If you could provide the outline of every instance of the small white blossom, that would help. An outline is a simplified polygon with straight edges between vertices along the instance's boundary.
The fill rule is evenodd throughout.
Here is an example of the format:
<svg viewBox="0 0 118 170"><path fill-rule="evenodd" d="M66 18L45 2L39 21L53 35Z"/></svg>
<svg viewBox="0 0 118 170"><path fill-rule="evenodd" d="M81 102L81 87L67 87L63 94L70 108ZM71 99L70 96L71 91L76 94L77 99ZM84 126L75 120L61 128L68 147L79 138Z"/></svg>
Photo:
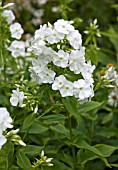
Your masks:
<svg viewBox="0 0 118 170"><path fill-rule="evenodd" d="M82 70L85 63L85 56L84 58L85 50L83 46L80 50L72 50L71 54L70 55L69 67L72 72L73 70L75 74L79 74Z"/></svg>
<svg viewBox="0 0 118 170"><path fill-rule="evenodd" d="M79 80L74 82L73 86L73 90L74 96L80 100L83 100L90 97L92 94L92 90L89 84L87 84L87 82L83 79L79 79Z"/></svg>
<svg viewBox="0 0 118 170"><path fill-rule="evenodd" d="M10 25L11 37L13 38L20 39L22 34L23 34L24 31L23 30L21 27L22 26L18 23L15 23Z"/></svg>
<svg viewBox="0 0 118 170"><path fill-rule="evenodd" d="M59 50L56 56L54 56L53 61L53 63L57 66L64 68L66 68L68 64L69 54L68 53L63 51L64 50Z"/></svg>
<svg viewBox="0 0 118 170"><path fill-rule="evenodd" d="M50 83L50 84L54 82L54 78L56 74L54 71L50 70L46 67L45 67L43 71L39 73L38 74L41 79L41 82L44 83Z"/></svg>
<svg viewBox="0 0 118 170"><path fill-rule="evenodd" d="M59 90L63 85L64 87L65 81L66 83L66 78L62 75L60 75L60 76L55 78L54 83L52 85L52 89L55 90Z"/></svg>
<svg viewBox="0 0 118 170"><path fill-rule="evenodd" d="M118 105L118 87L115 87L110 93L108 97L108 104L111 106L117 107Z"/></svg>
<svg viewBox="0 0 118 170"><path fill-rule="evenodd" d="M9 113L5 107L1 107L3 108L0 108L0 132L3 131L4 131L8 128L12 128L14 126L10 124L12 123L12 118L11 118Z"/></svg>
<svg viewBox="0 0 118 170"><path fill-rule="evenodd" d="M92 74L95 68L95 65L93 65L92 66L91 61L86 62L88 63L84 63L82 70L82 72L81 72L83 77L85 78L83 79L88 79L92 77Z"/></svg>
<svg viewBox="0 0 118 170"><path fill-rule="evenodd" d="M105 71L104 79L105 78L109 80L114 79L115 79L116 75L116 72L114 67L112 66L108 68L109 69Z"/></svg>
<svg viewBox="0 0 118 170"><path fill-rule="evenodd" d="M8 50L12 52L12 56L16 58L20 56L24 56L25 54L25 46L24 42L20 41L15 41L17 40L13 41L11 45L8 49Z"/></svg>
<svg viewBox="0 0 118 170"><path fill-rule="evenodd" d="M78 30L74 30L74 31L67 35L67 39L70 43L71 46L75 49L79 49L82 43L82 40L81 35Z"/></svg>
<svg viewBox="0 0 118 170"><path fill-rule="evenodd" d="M6 137L3 135L2 134L0 131L0 151L2 147L7 141Z"/></svg>
<svg viewBox="0 0 118 170"><path fill-rule="evenodd" d="M33 82L37 82L37 84L41 85L42 83L41 79L38 74L37 69L36 71L35 67L30 67L29 70L30 74L31 72L30 77L31 77Z"/></svg>
<svg viewBox="0 0 118 170"><path fill-rule="evenodd" d="M47 37L46 38L47 41L51 44L57 43L62 39L64 38L64 34L59 33L59 32L54 29L50 29L50 30Z"/></svg>
<svg viewBox="0 0 118 170"><path fill-rule="evenodd" d="M3 12L3 16L7 17L6 18L7 23L10 24L11 24L14 19L15 21L15 17L12 11L10 10L4 10Z"/></svg>
<svg viewBox="0 0 118 170"><path fill-rule="evenodd" d="M19 91L19 88L15 89L17 90L12 90L13 93L11 99L10 97L10 102L12 106L17 106L18 104L22 104L24 97L25 99L24 92L23 91Z"/></svg>
<svg viewBox="0 0 118 170"><path fill-rule="evenodd" d="M59 32L64 34L68 34L72 31L74 31L74 27L70 24L74 23L71 21L66 21L63 19L59 19L58 21L54 23L54 28Z"/></svg>
<svg viewBox="0 0 118 170"><path fill-rule="evenodd" d="M71 96L73 96L73 83L69 81L66 80L64 84L59 90L62 97Z"/></svg>

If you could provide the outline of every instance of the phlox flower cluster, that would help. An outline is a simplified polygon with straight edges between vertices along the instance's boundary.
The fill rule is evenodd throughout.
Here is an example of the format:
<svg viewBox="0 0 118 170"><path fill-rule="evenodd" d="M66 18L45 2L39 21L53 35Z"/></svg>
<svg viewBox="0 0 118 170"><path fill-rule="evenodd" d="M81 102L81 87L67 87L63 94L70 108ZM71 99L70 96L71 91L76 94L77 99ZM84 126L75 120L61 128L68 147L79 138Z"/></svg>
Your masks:
<svg viewBox="0 0 118 170"><path fill-rule="evenodd" d="M1 107L0 110L0 149L3 147L1 146L5 144L7 140L3 133L7 128L11 128L14 126L10 123L12 123L12 118L11 118L9 113L5 107Z"/></svg>
<svg viewBox="0 0 118 170"><path fill-rule="evenodd" d="M39 26L41 28L35 31L34 39L31 46L28 50L29 51L35 54L38 57L32 59L32 64L33 66L29 68L31 75L32 80L37 82L40 85L44 83L47 83L52 84L52 89L55 90L59 90L60 93L62 97L70 96L74 96L81 102L87 101L89 99L94 96L93 86L93 82L94 82L92 74L95 68L95 66L91 64L91 61L86 61L85 58L85 47L82 46L82 37L78 30L75 30L72 21L67 21L62 19L58 19L52 26L50 23ZM65 72L64 71L65 69L68 70L76 75L81 75L81 78L75 81L70 81L67 77ZM52 68L57 67L63 69L63 73L59 75L60 74L56 71L59 69L54 69Z"/></svg>
<svg viewBox="0 0 118 170"><path fill-rule="evenodd" d="M115 70L115 69L114 65L110 65L112 66L108 66L108 68L105 72L104 78L110 81L111 81L111 85L114 87L110 93L109 92L108 99L108 104L111 106L117 107L118 105L118 74Z"/></svg>
<svg viewBox="0 0 118 170"><path fill-rule="evenodd" d="M20 56L25 56L25 45L23 41L18 41L21 37L24 32L24 31L21 26L20 23L12 23L15 19L15 17L12 11L10 10L4 10L3 12L3 16L6 17L6 21L9 25L9 28L11 33L11 37L17 39L17 40L12 41L11 45L10 46L9 48L8 46L8 50L11 51L13 57L16 58Z"/></svg>

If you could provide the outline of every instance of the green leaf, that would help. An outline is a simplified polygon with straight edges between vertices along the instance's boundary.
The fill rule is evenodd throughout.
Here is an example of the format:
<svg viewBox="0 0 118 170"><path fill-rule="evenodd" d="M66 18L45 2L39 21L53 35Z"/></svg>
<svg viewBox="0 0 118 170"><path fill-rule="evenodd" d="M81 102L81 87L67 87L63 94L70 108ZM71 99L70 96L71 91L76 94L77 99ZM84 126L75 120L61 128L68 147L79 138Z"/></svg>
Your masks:
<svg viewBox="0 0 118 170"><path fill-rule="evenodd" d="M11 142L7 142L2 148L0 151L0 169L3 170L1 169L5 170L3 169L8 169L12 162L13 158L14 151L14 147L12 143Z"/></svg>
<svg viewBox="0 0 118 170"><path fill-rule="evenodd" d="M87 112L100 107L102 106L103 102L102 103L92 101L85 103L81 105L79 105L78 111L79 109L79 114Z"/></svg>
<svg viewBox="0 0 118 170"><path fill-rule="evenodd" d="M82 140L77 140L79 141L75 144L73 145L75 146L82 149L89 150L84 152L86 153L87 151L87 156L86 154L85 156L83 152L83 160L84 158L85 160L81 162L83 164L90 160L92 160L96 158L96 157L101 159L103 161L105 161L103 162L107 165L105 166L111 167L107 160L102 153L102 152L99 151L96 147L92 146L89 145L89 144ZM95 155L94 156L94 157L91 156Z"/></svg>
<svg viewBox="0 0 118 170"><path fill-rule="evenodd" d="M97 56L95 51L96 51L94 47L95 46L90 45L92 46L88 46L90 47L86 49L86 57L87 59L92 61L93 64L97 66L98 64L98 56Z"/></svg>
<svg viewBox="0 0 118 170"><path fill-rule="evenodd" d="M84 164L89 161L92 160L99 158L101 159L106 163L108 164L105 165L109 164L106 161L108 160L102 158L103 157L107 157L111 156L112 153L117 149L118 149L118 147L116 147L108 145L103 144L99 144L92 147L96 148L102 155L102 157L100 155L96 154L97 153L92 151L94 150L89 149L84 152L79 156L81 156L81 160L80 163L83 164Z"/></svg>
<svg viewBox="0 0 118 170"><path fill-rule="evenodd" d="M35 114L33 113L29 115L25 118L25 119L23 123L23 127L21 128L25 129L31 126L34 122L35 118Z"/></svg>
<svg viewBox="0 0 118 170"><path fill-rule="evenodd" d="M58 124L54 126L50 126L50 129L57 133L61 134L68 138L69 138L69 132L63 125L59 123L60 124Z"/></svg>
<svg viewBox="0 0 118 170"><path fill-rule="evenodd" d="M12 165L9 170L20 170L22 169L16 166Z"/></svg>
<svg viewBox="0 0 118 170"><path fill-rule="evenodd" d="M102 123L103 124L104 124L112 120L113 116L113 113L112 112L108 114L103 118Z"/></svg>
<svg viewBox="0 0 118 170"><path fill-rule="evenodd" d="M52 115L44 116L40 118L41 121L42 119L44 123L48 124L52 124L55 123L53 124L58 123L64 121L67 117L62 114L54 114Z"/></svg>
<svg viewBox="0 0 118 170"><path fill-rule="evenodd" d="M49 129L49 128L39 125L41 124L35 123L30 127L30 128L28 133L31 134L39 134L43 133Z"/></svg>
<svg viewBox="0 0 118 170"><path fill-rule="evenodd" d="M30 145L26 145L26 147L24 147L23 153L29 155L33 156L36 155L40 155L40 154L44 147L40 146Z"/></svg>
<svg viewBox="0 0 118 170"><path fill-rule="evenodd" d="M18 154L17 152L17 163L22 169L27 170L31 170L32 168L29 160L25 155L25 154L19 152Z"/></svg>
<svg viewBox="0 0 118 170"><path fill-rule="evenodd" d="M109 164L114 167L118 167L118 164Z"/></svg>
<svg viewBox="0 0 118 170"><path fill-rule="evenodd" d="M107 64L111 63L115 64L116 61L115 60L112 56L111 58L111 55L107 55L103 52L100 50L95 52L99 59L99 62L106 66Z"/></svg>
<svg viewBox="0 0 118 170"><path fill-rule="evenodd" d="M72 115L77 115L78 113L78 108L77 103L78 105L77 99L73 97L64 97L66 98L62 98L62 101L68 112Z"/></svg>
<svg viewBox="0 0 118 170"><path fill-rule="evenodd" d="M114 46L117 52L118 52L118 44L117 46L118 38L118 34L111 25L108 31L108 36L110 40Z"/></svg>
<svg viewBox="0 0 118 170"><path fill-rule="evenodd" d="M114 151L118 149L118 147L108 145L104 144L98 144L94 146L96 148L101 152L104 157L109 157Z"/></svg>

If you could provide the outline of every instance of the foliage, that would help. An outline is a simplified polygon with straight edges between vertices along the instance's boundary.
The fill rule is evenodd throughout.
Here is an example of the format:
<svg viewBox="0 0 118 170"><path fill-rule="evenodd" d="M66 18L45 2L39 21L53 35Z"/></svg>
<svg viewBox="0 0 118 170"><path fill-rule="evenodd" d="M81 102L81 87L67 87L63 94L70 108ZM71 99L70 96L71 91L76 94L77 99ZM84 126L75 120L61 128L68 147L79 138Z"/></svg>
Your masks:
<svg viewBox="0 0 118 170"><path fill-rule="evenodd" d="M118 168L118 139L117 135L118 129L118 115L117 111L118 107L118 95L117 91L112 97L113 88L117 89L118 83L118 63L118 49L117 42L118 38L117 27L118 26L117 19L118 10L117 5L117 1L101 0L97 1L91 0L87 1L69 0L49 0L44 4L39 4L35 1L28 2L32 6L34 10L43 9L45 14L40 17L40 24L49 22L52 24L58 19L62 18L66 20L73 20L75 29L80 31L83 37L83 44L86 48L86 53L85 55L86 61L91 60L92 64L96 66L96 68L93 74L94 84L94 96L91 100L84 103L80 103L75 96L70 96L62 97L58 91L54 91L49 84L37 84L36 82L32 82L30 75L29 68L31 68L31 59L36 59L35 54L33 54L27 50L33 43L31 43L33 34L36 29L39 29L39 25L33 24L36 17L33 13L29 13L29 8L25 8L25 4L16 2L15 6L10 7L14 10L16 17L15 22L20 22L24 30L24 33L19 41L25 41L25 52L24 56L20 55L15 58L9 48L14 40L10 31L10 24L6 22L6 18L2 12L8 8L4 5L9 1L4 1L0 6L0 82L0 108L5 107L11 115L14 128L18 131L6 129L3 134L7 139L7 141L2 147L0 151L0 169L7 170L35 169L36 170L84 170L93 169L104 170L110 168L114 170ZM49 67L53 70L57 71L57 74L64 73L68 80L74 81L78 79L81 79L82 75L79 76L68 69L64 71L53 64L49 63ZM15 97L15 103L17 98L19 102L15 105L11 101L11 97ZM57 47L52 45L51 47L54 49ZM30 36L26 37L29 32Z"/></svg>

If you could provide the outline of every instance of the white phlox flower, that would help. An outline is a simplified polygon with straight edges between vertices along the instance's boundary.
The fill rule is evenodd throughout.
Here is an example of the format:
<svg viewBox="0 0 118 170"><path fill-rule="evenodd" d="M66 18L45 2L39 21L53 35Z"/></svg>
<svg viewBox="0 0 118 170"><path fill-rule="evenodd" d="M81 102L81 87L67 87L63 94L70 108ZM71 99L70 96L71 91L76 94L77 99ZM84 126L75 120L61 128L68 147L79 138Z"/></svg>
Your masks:
<svg viewBox="0 0 118 170"><path fill-rule="evenodd" d="M118 105L118 87L115 87L110 93L108 96L108 104L111 106L117 107Z"/></svg>
<svg viewBox="0 0 118 170"><path fill-rule="evenodd" d="M8 50L11 51L13 57L16 58L20 56L25 56L25 45L23 41L18 41L16 40L12 42L10 48L9 46Z"/></svg>
<svg viewBox="0 0 118 170"><path fill-rule="evenodd" d="M0 108L0 131L4 131L8 128L12 128L13 126L12 124L11 126L12 120L12 118L11 118L9 113L5 107L1 107L3 108Z"/></svg>
<svg viewBox="0 0 118 170"><path fill-rule="evenodd" d="M111 79L115 79L116 75L116 72L114 67L112 66L107 69L109 70L106 70L104 77L105 78L109 80Z"/></svg>
<svg viewBox="0 0 118 170"><path fill-rule="evenodd" d="M3 16L7 17L6 18L7 23L9 24L13 23L11 22L14 21L15 19L15 17L12 11L10 10L4 10L3 12Z"/></svg>
<svg viewBox="0 0 118 170"><path fill-rule="evenodd" d="M67 39L70 43L70 44L73 48L77 50L78 49L79 49L82 43L82 40L81 35L78 30L74 30L74 31L67 35Z"/></svg>
<svg viewBox="0 0 118 170"><path fill-rule="evenodd" d="M59 33L58 31L54 29L50 29L50 30L46 38L47 41L51 44L57 43L64 38L64 34Z"/></svg>
<svg viewBox="0 0 118 170"><path fill-rule="evenodd" d="M87 83L84 79L80 79L80 80L74 82L73 87L73 93L76 98L79 98L79 100L85 100L83 99L88 98L92 95L92 91L90 85L88 84Z"/></svg>
<svg viewBox="0 0 118 170"><path fill-rule="evenodd" d="M82 76L85 78L83 79L88 79L92 77L92 74L95 68L95 65L93 65L92 66L91 61L88 61L86 64L85 62L82 68L82 72L81 70Z"/></svg>
<svg viewBox="0 0 118 170"><path fill-rule="evenodd" d="M68 53L63 51L64 50L59 50L56 56L54 56L53 61L53 63L57 66L64 68L66 68L68 64L69 54Z"/></svg>
<svg viewBox="0 0 118 170"><path fill-rule="evenodd" d="M36 67L30 67L29 70L30 74L31 72L30 77L31 77L33 82L35 82L40 85L42 84L41 78L39 77L38 72L35 68Z"/></svg>
<svg viewBox="0 0 118 170"><path fill-rule="evenodd" d="M22 34L23 34L24 31L23 30L21 27L22 26L18 23L13 23L15 24L11 24L10 27L11 37L13 38L20 39Z"/></svg>
<svg viewBox="0 0 118 170"><path fill-rule="evenodd" d="M0 131L0 151L2 147L7 141L6 137L3 135L2 134Z"/></svg>
<svg viewBox="0 0 118 170"><path fill-rule="evenodd" d="M55 72L51 70L46 67L45 68L42 72L38 73L39 77L41 78L41 82L44 83L49 83L50 84L54 82L54 78L56 74Z"/></svg>
<svg viewBox="0 0 118 170"><path fill-rule="evenodd" d="M85 54L84 47L79 50L72 50L71 54L70 55L69 63L69 67L72 72L73 70L75 74L80 74L78 73L82 72L84 64L85 64L85 60L84 55Z"/></svg>
<svg viewBox="0 0 118 170"><path fill-rule="evenodd" d="M54 83L52 85L52 89L55 90L60 90L58 89L62 88L62 85L63 87L66 81L66 79L63 75L59 75L61 76L55 78Z"/></svg>
<svg viewBox="0 0 118 170"><path fill-rule="evenodd" d="M64 82L64 84L59 90L62 97L71 96L73 96L73 83L67 80Z"/></svg>
<svg viewBox="0 0 118 170"><path fill-rule="evenodd" d="M10 123L12 123L12 118L11 118L9 113L5 107L1 107L0 110L0 151L2 147L7 141L6 137L3 135L3 133L7 128L11 128L14 126Z"/></svg>
<svg viewBox="0 0 118 170"><path fill-rule="evenodd" d="M70 24L74 23L71 21L66 21L63 19L59 19L58 21L54 23L54 28L59 32L64 34L68 34L72 31L74 31L74 27Z"/></svg>
<svg viewBox="0 0 118 170"><path fill-rule="evenodd" d="M18 104L22 104L24 97L25 99L24 92L23 91L19 91L19 88L15 89L17 90L12 90L13 93L11 99L10 97L10 102L12 106L17 106Z"/></svg>

